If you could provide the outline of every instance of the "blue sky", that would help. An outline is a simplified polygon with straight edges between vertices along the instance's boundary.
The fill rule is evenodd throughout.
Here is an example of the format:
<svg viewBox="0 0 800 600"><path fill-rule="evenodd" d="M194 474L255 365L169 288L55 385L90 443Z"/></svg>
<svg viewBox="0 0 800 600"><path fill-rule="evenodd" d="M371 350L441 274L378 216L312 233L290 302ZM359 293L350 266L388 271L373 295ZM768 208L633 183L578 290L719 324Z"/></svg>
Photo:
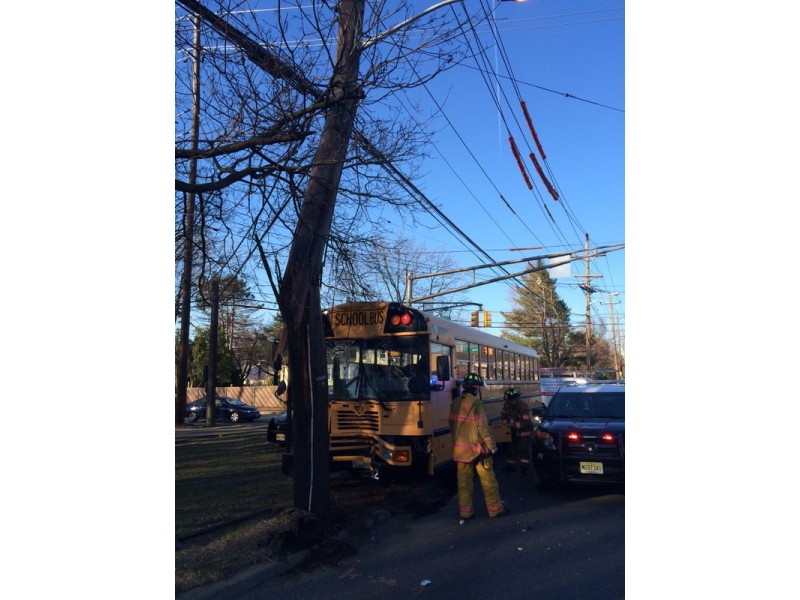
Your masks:
<svg viewBox="0 0 800 600"><path fill-rule="evenodd" d="M485 24L477 28L490 65L497 68L501 83L500 112L493 98L497 83L486 84L473 60L447 72L427 87L447 115L423 171L428 173L419 187L472 239L498 261L584 248L584 234L589 233L590 247L625 243L625 2L580 0L530 1L522 3L498 2L495 13L503 48L498 50ZM591 262L592 285L604 291L593 296L592 318L609 322L608 292L613 295L615 322L624 329L625 276L623 249ZM547 160L546 174L559 192L559 202L550 196L527 155L533 150L541 162L505 65L506 61L531 117ZM468 252L446 231L419 227L414 233L431 249L449 250L462 267L484 262ZM509 283L494 283L468 291L468 297L494 313L494 324L503 326L498 312L512 308ZM574 324L584 324L586 295L577 286L586 279L574 277L558 279L558 292L571 308ZM510 132L518 146L536 190L529 190L514 158L508 139ZM418 89L408 95L431 107L436 106L424 89ZM573 274L585 275L585 261L573 262ZM478 278L494 277L500 274L482 270ZM510 248L537 248L543 249L511 253ZM556 223L549 223L542 205L546 206ZM508 266L509 273L523 270L524 265ZM429 4L419 1L420 10ZM513 214L500 195L511 205Z"/></svg>

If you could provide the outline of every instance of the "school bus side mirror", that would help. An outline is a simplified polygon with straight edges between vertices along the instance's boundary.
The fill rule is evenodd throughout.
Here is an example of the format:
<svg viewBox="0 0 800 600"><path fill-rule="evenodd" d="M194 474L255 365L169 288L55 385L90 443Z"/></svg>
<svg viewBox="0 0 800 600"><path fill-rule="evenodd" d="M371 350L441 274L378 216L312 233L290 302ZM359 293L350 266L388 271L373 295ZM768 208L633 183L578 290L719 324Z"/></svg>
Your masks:
<svg viewBox="0 0 800 600"><path fill-rule="evenodd" d="M440 355L436 357L436 372L437 380L441 382L448 381L450 380L450 372L449 357L445 355Z"/></svg>

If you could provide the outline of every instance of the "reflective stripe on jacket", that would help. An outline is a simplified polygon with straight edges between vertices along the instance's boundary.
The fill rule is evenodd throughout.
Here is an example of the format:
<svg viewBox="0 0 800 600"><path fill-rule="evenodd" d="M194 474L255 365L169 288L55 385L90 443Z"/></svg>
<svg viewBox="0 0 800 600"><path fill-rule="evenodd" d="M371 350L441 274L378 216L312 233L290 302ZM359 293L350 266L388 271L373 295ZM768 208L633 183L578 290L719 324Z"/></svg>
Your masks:
<svg viewBox="0 0 800 600"><path fill-rule="evenodd" d="M503 406L501 413L501 420L502 424L510 426L512 430L517 432L520 436L530 436L533 428L533 424L530 415L530 410L526 402L521 398L514 398L516 399L506 401Z"/></svg>
<svg viewBox="0 0 800 600"><path fill-rule="evenodd" d="M481 400L475 395L465 392L464 394L455 398L451 405L449 420L454 442L453 455L453 460L457 462L470 462L482 454L493 453L497 448L496 443L490 431L488 420Z"/></svg>

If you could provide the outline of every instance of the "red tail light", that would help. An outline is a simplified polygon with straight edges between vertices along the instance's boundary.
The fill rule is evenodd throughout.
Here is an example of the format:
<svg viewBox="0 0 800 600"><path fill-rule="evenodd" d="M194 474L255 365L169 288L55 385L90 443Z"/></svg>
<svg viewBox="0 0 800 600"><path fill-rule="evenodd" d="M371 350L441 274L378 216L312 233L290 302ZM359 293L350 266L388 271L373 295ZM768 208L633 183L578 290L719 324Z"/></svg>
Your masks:
<svg viewBox="0 0 800 600"><path fill-rule="evenodd" d="M578 433L574 432L569 432L566 438L570 441L576 442L580 441L580 437Z"/></svg>
<svg viewBox="0 0 800 600"><path fill-rule="evenodd" d="M402 325L403 326L408 326L412 321L412 316L406 312L401 314L393 314L390 319L391 325L396 326Z"/></svg>
<svg viewBox="0 0 800 600"><path fill-rule="evenodd" d="M613 435L608 433L607 433L602 436L603 441L611 442L615 439Z"/></svg>

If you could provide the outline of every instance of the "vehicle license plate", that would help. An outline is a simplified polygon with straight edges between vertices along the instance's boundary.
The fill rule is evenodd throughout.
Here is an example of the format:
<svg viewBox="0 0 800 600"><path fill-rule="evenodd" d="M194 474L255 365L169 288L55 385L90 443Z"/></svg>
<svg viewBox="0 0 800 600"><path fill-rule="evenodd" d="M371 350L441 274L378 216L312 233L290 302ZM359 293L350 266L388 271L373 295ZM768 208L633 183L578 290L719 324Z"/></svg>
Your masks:
<svg viewBox="0 0 800 600"><path fill-rule="evenodd" d="M580 462L579 466L580 468L580 473L585 474L603 474L603 462Z"/></svg>
<svg viewBox="0 0 800 600"><path fill-rule="evenodd" d="M284 433L276 433L276 441L285 441L286 437Z"/></svg>
<svg viewBox="0 0 800 600"><path fill-rule="evenodd" d="M360 469L370 469L371 467L371 463L367 461L354 460L352 463L353 468Z"/></svg>

